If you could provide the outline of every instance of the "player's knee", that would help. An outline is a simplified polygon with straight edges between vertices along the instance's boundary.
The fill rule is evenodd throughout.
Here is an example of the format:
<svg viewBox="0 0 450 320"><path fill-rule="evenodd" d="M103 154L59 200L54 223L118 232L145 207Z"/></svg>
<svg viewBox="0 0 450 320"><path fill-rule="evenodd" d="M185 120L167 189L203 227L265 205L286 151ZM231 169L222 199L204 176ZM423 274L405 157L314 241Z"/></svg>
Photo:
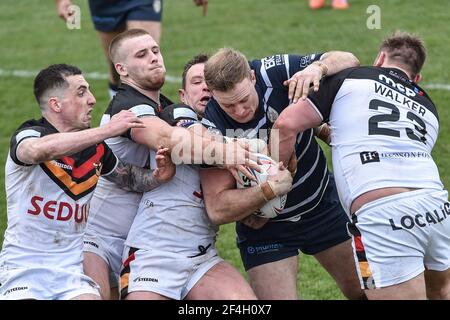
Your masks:
<svg viewBox="0 0 450 320"><path fill-rule="evenodd" d="M231 294L230 298L228 299L233 300L257 300L257 298L255 294L252 290L248 289L250 290L242 290L241 292L237 291Z"/></svg>
<svg viewBox="0 0 450 320"><path fill-rule="evenodd" d="M347 284L342 287L341 290L345 297L350 300L367 300L367 298L363 290L358 286L356 286L352 284Z"/></svg>
<svg viewBox="0 0 450 320"><path fill-rule="evenodd" d="M450 283L449 283L446 285L440 286L436 288L427 288L427 298L431 300L450 300Z"/></svg>

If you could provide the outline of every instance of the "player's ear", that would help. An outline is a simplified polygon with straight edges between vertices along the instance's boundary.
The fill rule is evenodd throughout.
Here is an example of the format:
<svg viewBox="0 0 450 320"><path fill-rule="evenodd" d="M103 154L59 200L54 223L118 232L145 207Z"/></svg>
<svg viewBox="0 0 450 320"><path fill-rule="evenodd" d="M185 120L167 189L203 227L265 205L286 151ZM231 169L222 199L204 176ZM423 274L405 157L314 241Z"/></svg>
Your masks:
<svg viewBox="0 0 450 320"><path fill-rule="evenodd" d="M257 83L256 82L256 78L254 70L251 70L250 73L250 79L253 84Z"/></svg>
<svg viewBox="0 0 450 320"><path fill-rule="evenodd" d="M421 79L422 79L422 75L420 73L418 74L413 78L413 82L417 84L418 84Z"/></svg>
<svg viewBox="0 0 450 320"><path fill-rule="evenodd" d="M47 103L47 106L52 110L57 113L61 112L61 103L57 97L50 97Z"/></svg>
<svg viewBox="0 0 450 320"><path fill-rule="evenodd" d="M116 70L117 73L122 76L127 76L128 74L127 69L124 64L120 63L116 63L114 66Z"/></svg>
<svg viewBox="0 0 450 320"><path fill-rule="evenodd" d="M382 51L380 51L376 58L374 62L374 66L381 67L385 61L386 57L386 53Z"/></svg>
<svg viewBox="0 0 450 320"><path fill-rule="evenodd" d="M179 89L178 92L180 101L186 104L189 104L186 101L186 93L184 89Z"/></svg>

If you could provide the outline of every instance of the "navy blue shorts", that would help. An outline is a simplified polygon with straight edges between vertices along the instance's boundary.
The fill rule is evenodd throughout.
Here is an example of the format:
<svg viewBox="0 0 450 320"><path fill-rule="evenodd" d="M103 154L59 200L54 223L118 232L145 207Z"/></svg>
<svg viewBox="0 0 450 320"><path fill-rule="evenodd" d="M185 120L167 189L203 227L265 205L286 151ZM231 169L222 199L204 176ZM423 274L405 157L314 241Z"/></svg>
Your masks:
<svg viewBox="0 0 450 320"><path fill-rule="evenodd" d="M270 221L259 230L252 229L240 223L236 223L236 230L238 235L237 244L240 250L241 258L246 270L262 264L278 261L299 254L299 250L305 254L313 255L346 241L351 238L349 237L346 226L349 219L342 207L339 200L334 180L330 174L330 180L322 200L316 208L301 217L300 221L294 222L287 221L281 222L272 222Z"/></svg>
<svg viewBox="0 0 450 320"><path fill-rule="evenodd" d="M134 20L143 21L161 21L162 13L162 0L89 0L89 5L94 26L96 30L106 32L117 31L122 29L126 21Z"/></svg>

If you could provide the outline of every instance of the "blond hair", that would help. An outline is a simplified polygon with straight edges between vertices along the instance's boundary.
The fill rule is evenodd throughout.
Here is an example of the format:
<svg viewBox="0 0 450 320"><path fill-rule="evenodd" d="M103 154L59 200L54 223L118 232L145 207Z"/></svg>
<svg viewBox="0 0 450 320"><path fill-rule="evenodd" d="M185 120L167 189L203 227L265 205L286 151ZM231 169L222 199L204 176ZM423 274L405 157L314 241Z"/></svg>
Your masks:
<svg viewBox="0 0 450 320"><path fill-rule="evenodd" d="M231 48L221 48L212 56L208 60L205 64L204 74L206 83L210 90L216 90L225 92L234 88L235 85L245 79L251 77L251 70L247 58L240 52Z"/></svg>

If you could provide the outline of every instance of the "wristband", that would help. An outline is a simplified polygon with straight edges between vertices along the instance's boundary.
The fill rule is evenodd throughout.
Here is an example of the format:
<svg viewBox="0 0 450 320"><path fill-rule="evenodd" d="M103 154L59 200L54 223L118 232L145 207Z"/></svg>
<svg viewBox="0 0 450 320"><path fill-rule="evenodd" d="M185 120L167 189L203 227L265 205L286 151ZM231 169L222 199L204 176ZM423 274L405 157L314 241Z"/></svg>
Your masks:
<svg viewBox="0 0 450 320"><path fill-rule="evenodd" d="M267 181L259 185L260 189L262 190L264 200L267 202L275 198L276 196L269 182Z"/></svg>

